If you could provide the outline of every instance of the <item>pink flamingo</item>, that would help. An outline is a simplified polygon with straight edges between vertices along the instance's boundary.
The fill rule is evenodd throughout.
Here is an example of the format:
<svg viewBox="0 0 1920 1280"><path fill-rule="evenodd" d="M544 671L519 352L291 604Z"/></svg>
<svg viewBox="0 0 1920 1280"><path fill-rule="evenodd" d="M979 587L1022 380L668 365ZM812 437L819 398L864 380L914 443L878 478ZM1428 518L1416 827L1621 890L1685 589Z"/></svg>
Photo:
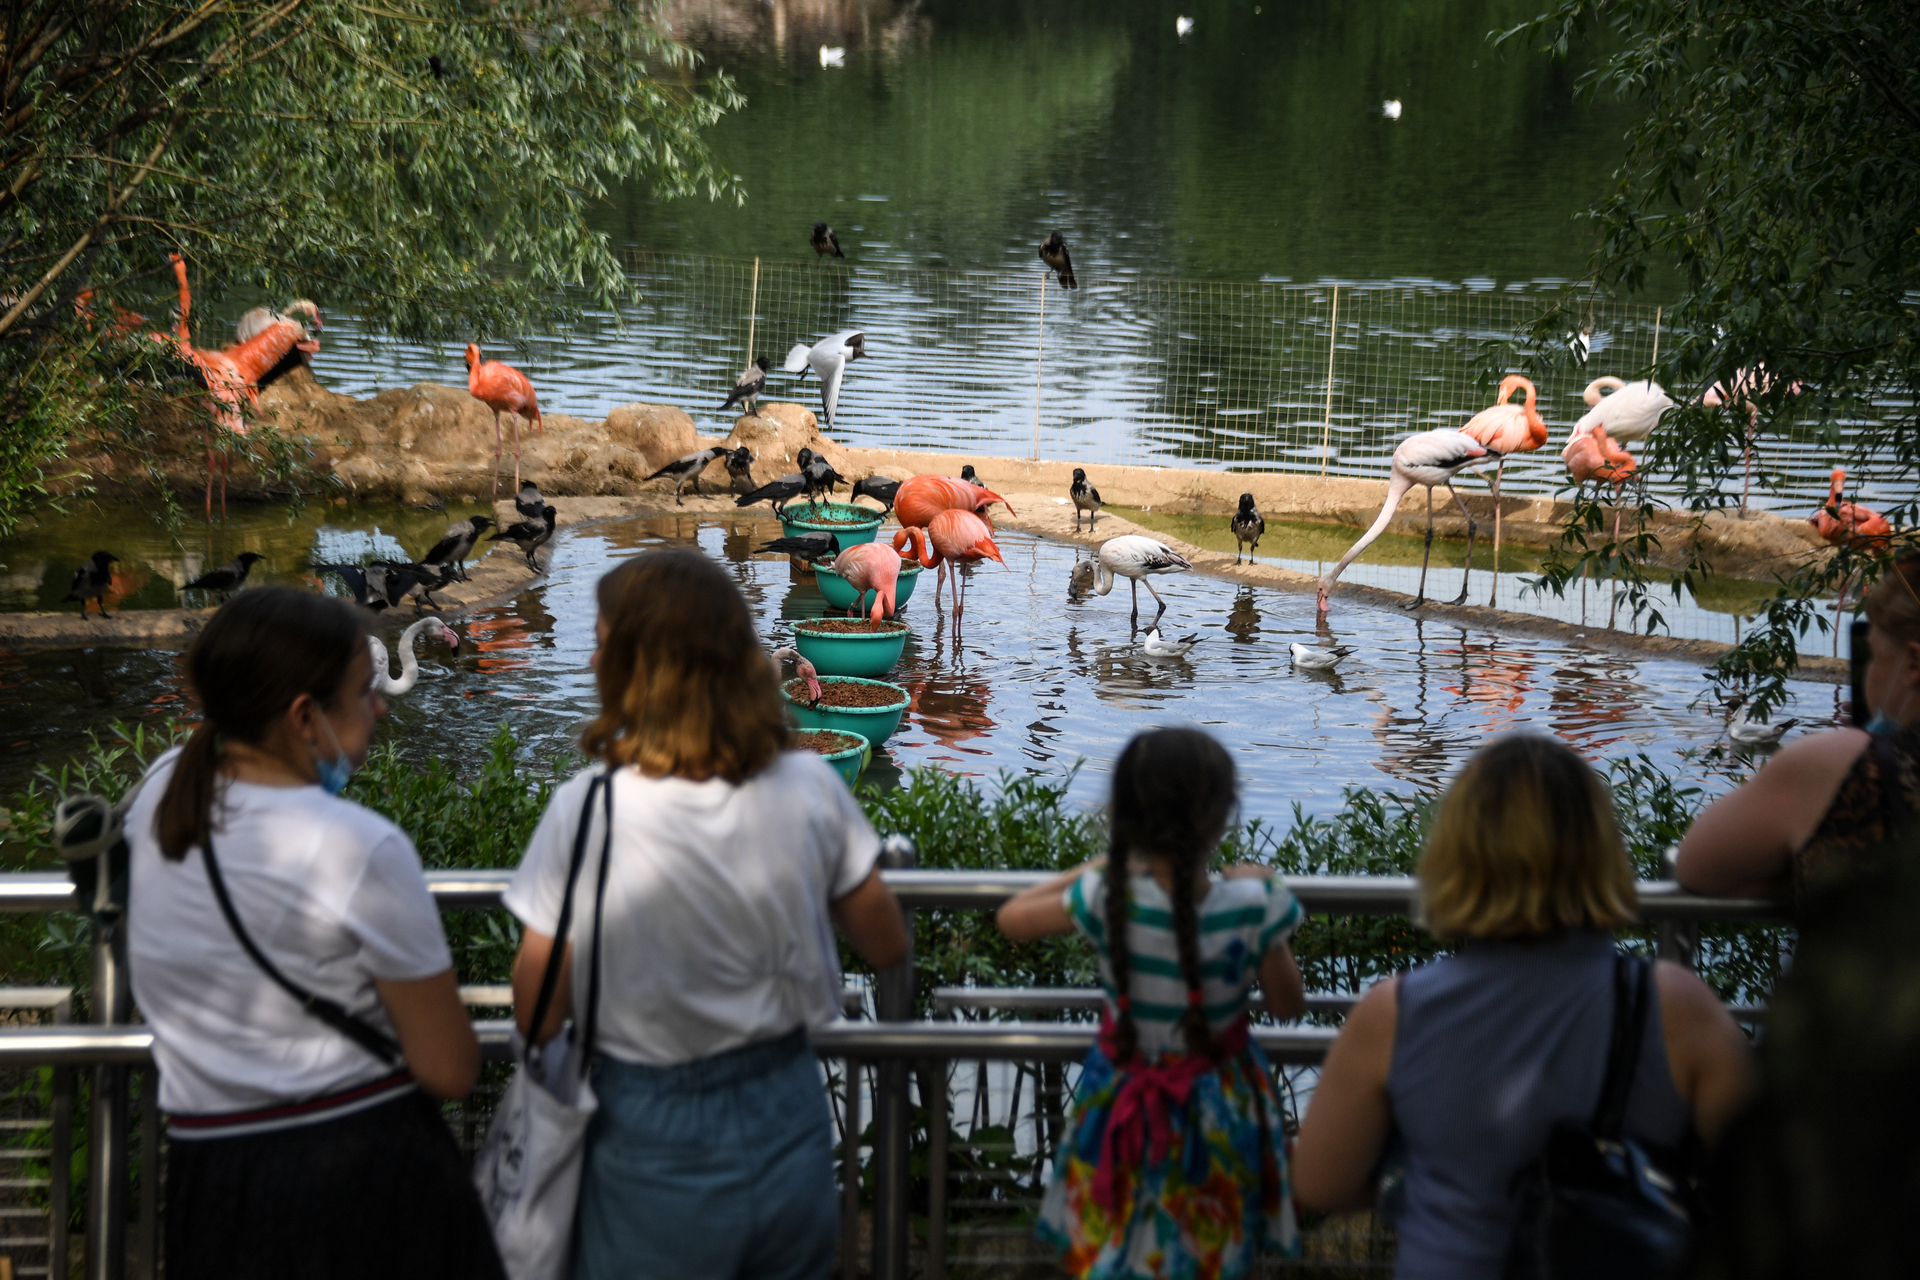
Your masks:
<svg viewBox="0 0 1920 1280"><path fill-rule="evenodd" d="M1855 547L1868 550L1884 550L1890 542L1894 527L1883 515L1861 504L1841 500L1845 482L1845 469L1837 467L1832 471L1829 495L1825 505L1808 519L1825 542L1837 547ZM1834 636L1834 651L1837 655L1838 630L1852 576L1850 571L1843 579L1836 605Z"/></svg>
<svg viewBox="0 0 1920 1280"><path fill-rule="evenodd" d="M1758 400L1771 392L1777 380L1765 367L1763 362L1752 366L1740 368L1726 381L1717 381L1702 394L1701 403L1709 407L1725 406L1731 409L1743 409L1747 417L1747 425L1743 445L1743 475L1742 510L1747 509L1751 472L1751 455L1760 408ZM1803 383L1794 381L1786 385L1785 395L1798 396L1804 389Z"/></svg>
<svg viewBox="0 0 1920 1280"><path fill-rule="evenodd" d="M515 452L514 486L517 491L521 481L520 419L524 418L544 433L544 425L533 384L522 372L500 361L482 361L479 345L469 342L466 347L465 358L469 373L469 393L493 410L496 432L496 459L493 477L492 498L497 501L499 463L502 455L500 416L503 412L512 415Z"/></svg>
<svg viewBox="0 0 1920 1280"><path fill-rule="evenodd" d="M936 567L936 608L948 561L954 562L955 599L952 611L956 619L962 615L964 584L958 573L958 563L986 558L1006 564L991 536L991 525L970 510L947 509L935 513L925 527L911 526L897 530L893 540L896 551L910 543L917 546L916 559L925 567Z"/></svg>
<svg viewBox="0 0 1920 1280"><path fill-rule="evenodd" d="M985 509L995 502L1004 503L1013 514L1012 505L991 490L952 477L933 475L914 476L901 483L894 496L894 514L903 527L928 527L935 515L942 510L956 509L984 515Z"/></svg>
<svg viewBox="0 0 1920 1280"><path fill-rule="evenodd" d="M838 553L833 560L833 569L857 592L856 603L849 612L858 612L867 591L873 591L875 596L869 620L875 624L897 612L896 595L898 577L903 560L899 551L878 543L854 545Z"/></svg>
<svg viewBox="0 0 1920 1280"><path fill-rule="evenodd" d="M243 400L258 401L242 371L226 353L199 349L192 344L190 329L191 295L184 258L176 252L168 255L178 283L179 299L173 333L149 335L156 341L173 347L182 359L190 364L213 398L212 421L216 426L240 437L248 434L242 407ZM211 522L215 462L212 431L203 428L207 470L205 518ZM220 470L223 520L226 513L226 485L228 470L228 456L223 446Z"/></svg>
<svg viewBox="0 0 1920 1280"><path fill-rule="evenodd" d="M1495 516L1493 555L1493 590L1488 602L1491 608L1497 602L1499 555L1501 543L1502 523L1499 493L1506 457L1514 453L1536 451L1549 439L1548 428L1536 408L1537 398L1535 384L1521 375L1509 375L1500 384L1495 405L1477 414L1460 428L1461 432L1482 444L1499 457L1491 487ZM1514 390L1525 390L1524 405L1512 405L1508 401Z"/></svg>
<svg viewBox="0 0 1920 1280"><path fill-rule="evenodd" d="M1414 608L1425 602L1424 588L1433 537L1433 489L1445 486L1468 521L1468 562L1460 594L1452 603L1459 604L1466 598L1473 543L1477 525L1450 484L1455 475L1492 457L1490 449L1458 430L1438 429L1411 435L1392 453L1389 489L1383 506L1373 525L1357 540L1342 559L1320 579L1317 596L1317 611L1323 615L1329 611L1329 593L1346 567L1386 529L1404 495L1415 483L1427 487L1427 525L1421 575L1416 596L1406 607Z"/></svg>
<svg viewBox="0 0 1920 1280"><path fill-rule="evenodd" d="M1637 466L1631 454L1612 440L1604 426L1582 423L1562 449L1562 456L1578 487L1590 480L1613 485L1615 512L1612 542L1618 548L1623 509L1621 498L1626 483L1636 474ZM1613 627L1618 600L1616 590L1607 625ZM1583 568L1583 607L1584 611L1585 572Z"/></svg>

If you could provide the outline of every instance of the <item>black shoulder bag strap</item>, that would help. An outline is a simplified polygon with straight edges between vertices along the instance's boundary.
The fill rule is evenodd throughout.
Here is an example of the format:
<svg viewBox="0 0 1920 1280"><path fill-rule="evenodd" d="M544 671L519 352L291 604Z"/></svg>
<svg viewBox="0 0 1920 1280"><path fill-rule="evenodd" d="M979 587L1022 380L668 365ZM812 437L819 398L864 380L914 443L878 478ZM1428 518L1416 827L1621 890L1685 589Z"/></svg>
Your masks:
<svg viewBox="0 0 1920 1280"><path fill-rule="evenodd" d="M1889 839L1897 838L1913 823L1914 815L1906 790L1901 754L1891 735L1876 734L1870 736L1869 751L1879 777L1883 815Z"/></svg>
<svg viewBox="0 0 1920 1280"><path fill-rule="evenodd" d="M1626 1111L1641 1055L1649 998L1650 964L1632 955L1617 955L1614 967L1614 1011L1610 1050L1604 1083L1591 1126L1596 1137L1617 1142L1624 1131Z"/></svg>
<svg viewBox="0 0 1920 1280"><path fill-rule="evenodd" d="M304 1011L340 1033L389 1066L402 1066L403 1057L399 1043L352 1014L336 1001L302 987L286 977L256 945L240 920L228 894L209 833L202 847L203 857L211 885L223 915L243 949L264 974L296 1000Z"/></svg>
<svg viewBox="0 0 1920 1280"><path fill-rule="evenodd" d="M583 1070L589 1057L596 1029L599 976L600 921L606 884L612 832L612 787L610 774L602 772L591 780L575 836L558 923L530 1022L536 1036L552 1007L572 922L574 890L583 865L596 797L603 798L605 832L596 890L593 939L591 943L588 1006L584 1016L579 1058ZM527 1048L529 1058L538 1051L538 1045L530 1041Z"/></svg>

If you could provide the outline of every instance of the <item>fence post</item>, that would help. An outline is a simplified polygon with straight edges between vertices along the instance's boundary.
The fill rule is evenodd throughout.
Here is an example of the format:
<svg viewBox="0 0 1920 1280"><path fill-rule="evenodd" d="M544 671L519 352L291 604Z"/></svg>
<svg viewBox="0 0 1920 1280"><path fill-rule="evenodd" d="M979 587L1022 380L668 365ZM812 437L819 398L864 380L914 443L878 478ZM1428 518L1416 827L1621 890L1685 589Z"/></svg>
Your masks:
<svg viewBox="0 0 1920 1280"><path fill-rule="evenodd" d="M1695 968L1699 943L1699 926L1697 920L1661 920L1656 930L1656 957L1679 964L1691 970ZM1664 851L1661 862L1663 876L1668 879L1677 879L1677 846Z"/></svg>
<svg viewBox="0 0 1920 1280"><path fill-rule="evenodd" d="M1332 287L1332 304L1330 322L1329 345L1323 427L1321 477L1326 478L1330 448L1331 403L1333 394L1339 286Z"/></svg>
<svg viewBox="0 0 1920 1280"><path fill-rule="evenodd" d="M71 1066L58 1065L52 1068L52 1099L49 1153L49 1276L55 1280L65 1280L70 1274L71 1158L71 1133L75 1072ZM56 1024L69 1023L71 1016L71 1001L64 1000L54 1009L53 1020Z"/></svg>
<svg viewBox="0 0 1920 1280"><path fill-rule="evenodd" d="M86 1280L124 1280L126 1259L128 1067L101 1063L93 1068L89 1131ZM130 1001L122 915L113 905L95 911L93 927L93 992L94 1022L103 1025L119 1025L129 1020ZM99 872L102 882L112 878L104 862Z"/></svg>
<svg viewBox="0 0 1920 1280"><path fill-rule="evenodd" d="M906 1280L910 1226L909 1147L911 1112L909 1095L910 1063L901 1059L888 1059L876 1064L874 1155L873 1277L877 1280ZM882 1023L912 1020L915 1000L912 912L906 911L908 950L899 963L876 975L875 996L877 1016ZM885 869L908 869L917 865L917 852L910 839L894 834L883 843L879 864Z"/></svg>
<svg viewBox="0 0 1920 1280"><path fill-rule="evenodd" d="M1032 459L1037 462L1040 457L1040 418L1043 358L1044 320L1044 308L1049 272L1043 272L1040 277L1040 290L1036 339L1036 383Z"/></svg>

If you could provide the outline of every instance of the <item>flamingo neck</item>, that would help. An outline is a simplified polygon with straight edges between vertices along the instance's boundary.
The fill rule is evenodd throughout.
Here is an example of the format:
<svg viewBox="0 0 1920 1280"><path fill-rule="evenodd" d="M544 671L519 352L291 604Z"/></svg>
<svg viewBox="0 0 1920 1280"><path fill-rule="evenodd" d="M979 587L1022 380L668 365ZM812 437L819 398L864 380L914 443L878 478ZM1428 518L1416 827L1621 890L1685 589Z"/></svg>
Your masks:
<svg viewBox="0 0 1920 1280"><path fill-rule="evenodd" d="M1404 476L1395 475L1391 481L1386 499L1376 520L1351 547L1342 559L1321 578L1322 588L1331 587L1353 560L1384 532L1396 512L1401 501L1413 484L1412 480Z"/></svg>

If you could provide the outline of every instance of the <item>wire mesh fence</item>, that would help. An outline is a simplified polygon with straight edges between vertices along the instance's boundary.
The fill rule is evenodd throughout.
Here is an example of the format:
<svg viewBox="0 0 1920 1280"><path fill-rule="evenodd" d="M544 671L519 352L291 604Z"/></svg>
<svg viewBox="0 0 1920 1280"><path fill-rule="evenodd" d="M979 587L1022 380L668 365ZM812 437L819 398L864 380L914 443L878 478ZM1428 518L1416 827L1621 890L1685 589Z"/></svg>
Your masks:
<svg viewBox="0 0 1920 1280"><path fill-rule="evenodd" d="M524 342L523 362L549 409L593 417L636 399L679 404L716 435L732 425L718 407L752 354L772 359L769 394L819 406L817 383L781 371L788 349L849 328L866 333L868 357L849 367L831 434L848 444L1113 464L1141 464L1385 478L1393 446L1411 432L1456 425L1491 404L1502 375L1523 371L1534 322L1551 309L1567 317L1549 374L1539 375L1539 409L1552 431L1549 446L1507 464L1503 491L1548 494L1566 485L1558 448L1586 407L1580 393L1595 376L1645 377L1663 341L1663 309L1540 284L1377 282L1353 285L1112 278L1063 292L1037 260L1027 273L722 258L634 251L624 255L639 298L619 316L592 315L583 329ZM1809 510L1820 502L1843 442L1865 422L1762 421L1756 445L1754 506ZM424 377L445 381L462 370L458 350L432 351L365 339L330 345L319 372L338 388L358 392ZM1904 499L1911 477L1871 466L1850 485L1867 499ZM1651 476L1655 495L1678 493ZM1681 400L1700 388L1669 388Z"/></svg>

